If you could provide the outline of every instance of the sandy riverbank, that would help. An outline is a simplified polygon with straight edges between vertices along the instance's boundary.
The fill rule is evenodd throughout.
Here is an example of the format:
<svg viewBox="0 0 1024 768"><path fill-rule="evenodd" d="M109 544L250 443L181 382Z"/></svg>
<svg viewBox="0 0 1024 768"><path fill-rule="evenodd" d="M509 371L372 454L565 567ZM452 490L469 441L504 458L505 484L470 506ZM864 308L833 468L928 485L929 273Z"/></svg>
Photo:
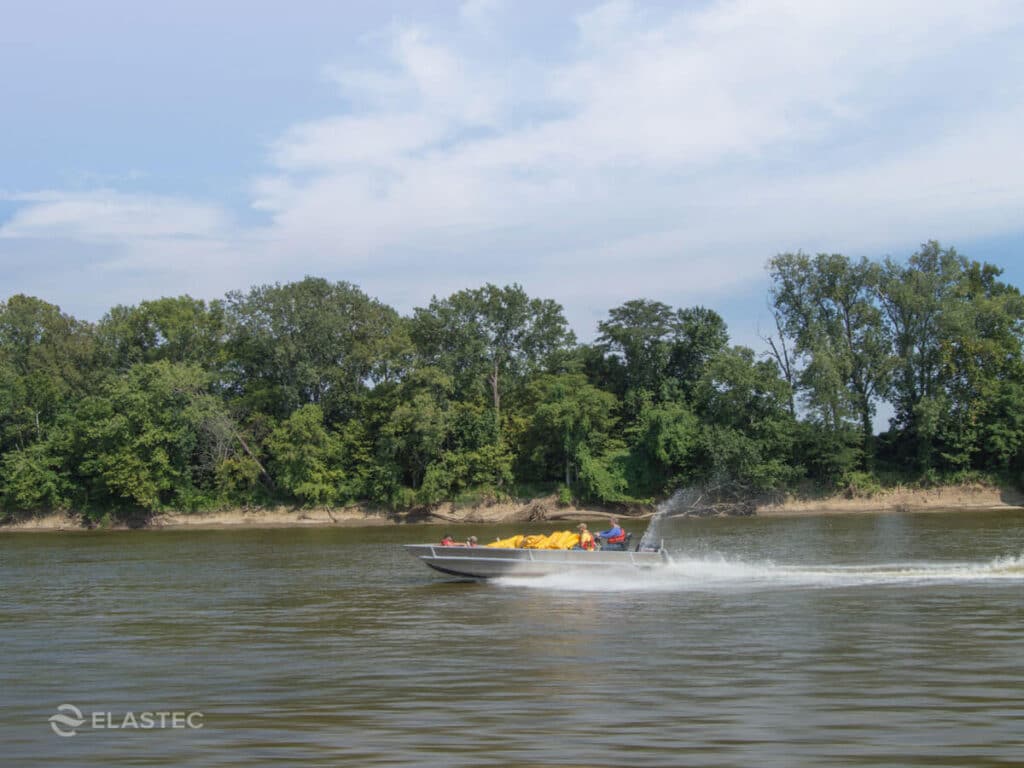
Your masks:
<svg viewBox="0 0 1024 768"><path fill-rule="evenodd" d="M129 522L116 521L102 527L116 530L133 528L158 530L299 527L345 527L426 523L445 524L486 524L586 520L600 520L611 516L610 512L559 506L553 496L524 502L503 502L470 506L459 506L449 503L401 512L363 506L339 508L294 508L290 507L233 509L211 512L191 513L163 512ZM81 515L70 513L49 513L43 515L23 517L0 525L0 531L62 531L83 529L89 527ZM636 518L649 517L650 513L636 515Z"/></svg>
<svg viewBox="0 0 1024 768"><path fill-rule="evenodd" d="M819 498L788 498L781 503L760 505L754 513L759 516L787 516L892 512L918 512L927 511L1019 509L1024 507L1024 494L1011 489L979 485L941 487L929 489L889 489L868 497L848 498L842 495Z"/></svg>
<svg viewBox="0 0 1024 768"><path fill-rule="evenodd" d="M114 529L139 528L172 530L295 527L331 527L412 524L418 523L453 524L486 524L573 521L601 521L613 514L609 511L558 505L554 496L522 502L504 502L471 506L457 506L450 503L398 513L378 508L359 506L340 508L299 508L237 509L199 513L161 513L126 524L117 522L108 527ZM779 502L755 506L754 515L765 517L952 510L974 511L1024 508L1024 494L1012 490L978 485L927 489L892 489L867 497L848 498L844 496L813 498L791 497ZM81 530L87 526L80 515L69 513L52 513L17 520L0 525L0 532ZM645 519L653 515L653 509L640 509L631 514L618 514L624 519Z"/></svg>

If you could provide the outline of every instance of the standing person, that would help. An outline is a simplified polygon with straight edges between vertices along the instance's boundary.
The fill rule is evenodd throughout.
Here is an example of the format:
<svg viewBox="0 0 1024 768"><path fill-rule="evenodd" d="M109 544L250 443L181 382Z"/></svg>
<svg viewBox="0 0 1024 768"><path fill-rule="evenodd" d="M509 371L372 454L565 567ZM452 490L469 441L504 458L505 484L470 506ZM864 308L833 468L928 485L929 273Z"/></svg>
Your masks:
<svg viewBox="0 0 1024 768"><path fill-rule="evenodd" d="M610 527L608 530L598 533L597 538L601 540L603 549L625 549L626 532L618 523L617 518L613 516L609 518Z"/></svg>
<svg viewBox="0 0 1024 768"><path fill-rule="evenodd" d="M591 551L595 549L596 543L593 535L588 529L587 525L583 523L578 524L579 536L579 541L578 548Z"/></svg>

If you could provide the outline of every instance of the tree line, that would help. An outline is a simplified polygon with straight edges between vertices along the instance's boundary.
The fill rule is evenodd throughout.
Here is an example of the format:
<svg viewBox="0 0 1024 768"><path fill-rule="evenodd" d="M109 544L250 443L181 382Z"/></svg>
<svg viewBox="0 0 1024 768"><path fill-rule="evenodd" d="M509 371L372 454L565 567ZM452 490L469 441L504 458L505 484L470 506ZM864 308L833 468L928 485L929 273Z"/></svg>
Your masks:
<svg viewBox="0 0 1024 768"><path fill-rule="evenodd" d="M678 308L641 298L610 310L593 343L578 343L557 301L529 296L518 284L462 290L403 315L349 283L310 277L298 282L258 286L208 302L183 296L114 307L95 323L79 321L39 298L15 294L0 304L0 506L7 512L76 508L90 515L136 510L191 510L275 503L337 505L361 501L401 508L450 500L559 493L562 499L615 504L649 500L676 487L700 483L757 494L801 487L862 490L890 481L935 483L981 476L1019 483L1024 475L1024 302L1018 289L999 280L1001 270L930 242L904 262L859 260L836 254L783 253L768 261L773 331L765 337L765 354L731 344L726 323L707 307ZM892 411L889 429L877 436L872 429L880 406Z"/></svg>

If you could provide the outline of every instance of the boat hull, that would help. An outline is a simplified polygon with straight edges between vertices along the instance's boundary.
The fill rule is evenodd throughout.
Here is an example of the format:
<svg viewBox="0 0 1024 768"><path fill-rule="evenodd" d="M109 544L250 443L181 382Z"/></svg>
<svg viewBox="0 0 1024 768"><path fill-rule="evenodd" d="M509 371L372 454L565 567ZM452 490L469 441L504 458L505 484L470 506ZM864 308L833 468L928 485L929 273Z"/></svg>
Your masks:
<svg viewBox="0 0 1024 768"><path fill-rule="evenodd" d="M603 573L620 570L636 572L664 566L668 558L664 550L655 552L511 549L483 547L450 547L428 544L403 545L409 553L434 570L452 576L475 579L488 579L506 576L523 577L536 577L568 572L581 573Z"/></svg>

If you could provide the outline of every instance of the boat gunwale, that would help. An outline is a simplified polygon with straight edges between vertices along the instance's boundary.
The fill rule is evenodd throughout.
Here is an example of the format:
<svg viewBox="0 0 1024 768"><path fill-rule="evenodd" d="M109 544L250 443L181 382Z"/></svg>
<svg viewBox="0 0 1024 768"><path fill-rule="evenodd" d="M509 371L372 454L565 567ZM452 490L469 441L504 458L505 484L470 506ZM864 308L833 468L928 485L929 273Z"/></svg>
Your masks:
<svg viewBox="0 0 1024 768"><path fill-rule="evenodd" d="M666 551L602 550L597 551L447 546L436 544L404 544L404 549L432 569L452 576L482 579L508 575L546 575L545 568L564 568L594 572L605 569L646 570L666 564L669 559Z"/></svg>

